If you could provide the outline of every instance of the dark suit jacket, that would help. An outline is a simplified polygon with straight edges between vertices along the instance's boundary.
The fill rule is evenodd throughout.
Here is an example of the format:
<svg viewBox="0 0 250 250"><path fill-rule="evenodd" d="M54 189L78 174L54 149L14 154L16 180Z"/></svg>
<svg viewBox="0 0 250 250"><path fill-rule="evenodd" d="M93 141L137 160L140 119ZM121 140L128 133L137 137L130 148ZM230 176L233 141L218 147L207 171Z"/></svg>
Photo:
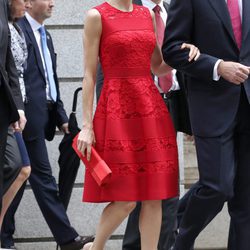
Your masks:
<svg viewBox="0 0 250 250"><path fill-rule="evenodd" d="M172 118L174 126L176 130L176 131L186 133L184 134L192 135L192 131L189 114L189 110L186 93L186 78L185 74L184 74L179 71L177 71L176 75L180 89L172 92L170 93L173 95L168 98L167 97L166 103Z"/></svg>
<svg viewBox="0 0 250 250"><path fill-rule="evenodd" d="M189 118L189 114L186 96L185 91L185 83L184 81L185 77L182 73L178 72L177 73L177 79L180 86L180 90L176 91L174 91L173 95L165 101L167 105L171 115L176 131L183 132L187 134L192 134L190 122ZM97 73L96 88L97 100L99 99L101 91L103 84L103 77L102 70L100 64L98 66ZM142 4L141 0L134 0L133 3L138 5L142 5ZM163 4L168 12L169 6L165 1Z"/></svg>
<svg viewBox="0 0 250 250"><path fill-rule="evenodd" d="M189 106L192 128L195 135L208 137L219 136L227 130L234 120L237 112L240 98L241 87L228 82L222 78L217 82L213 82L213 72L215 63L219 59L238 62L250 66L250 0L243 0L243 21L242 25L243 29L242 46L239 50L235 41L229 14L225 0L208 0L204 1L198 0L175 0L171 2L167 24L167 30L171 30L165 38L163 46L163 56L165 61L173 67L183 72L187 75L187 86ZM202 54L197 62L187 63L188 51L179 50L180 46L184 42L193 43L201 50ZM250 101L250 78L244 84L245 90ZM185 21L184 19L179 17L185 17Z"/></svg>
<svg viewBox="0 0 250 250"><path fill-rule="evenodd" d="M47 108L46 87L46 83L44 70L41 57L37 43L33 31L28 21L25 17L18 21L18 23L24 33L27 45L28 51L27 67L24 73L24 78L26 90L27 100L25 107L27 119L27 124L23 134L26 140L31 140L41 135L41 131L45 131L45 136L47 140L52 140L54 136L55 132L56 125L59 126L68 121L60 96L57 74L56 73L56 54L55 54L51 36L47 31L47 42L49 50L51 55L57 92L57 102L53 106L52 110L48 112Z"/></svg>
<svg viewBox="0 0 250 250"><path fill-rule="evenodd" d="M0 0L0 84L4 93L6 97L4 103L1 105L5 105L6 107L10 107L10 112L9 117L1 117L1 119L8 119L9 122L18 121L19 117L17 109L24 109L22 98L20 90L18 78L14 61L12 55L10 47L10 36L8 28L7 9L7 4L6 6L7 1L3 0Z"/></svg>

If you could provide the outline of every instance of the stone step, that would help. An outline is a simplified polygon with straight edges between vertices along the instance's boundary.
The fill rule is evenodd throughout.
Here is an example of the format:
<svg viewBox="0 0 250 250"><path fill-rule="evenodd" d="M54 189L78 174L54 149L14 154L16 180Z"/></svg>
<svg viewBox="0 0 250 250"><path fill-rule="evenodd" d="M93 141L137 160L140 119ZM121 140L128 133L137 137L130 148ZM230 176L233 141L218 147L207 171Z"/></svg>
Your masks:
<svg viewBox="0 0 250 250"><path fill-rule="evenodd" d="M15 235L18 246L20 246L20 250L29 250L34 249L41 250L46 249L50 250L55 249L55 243L53 242L53 238L49 230L35 201L35 199L31 190L26 190L25 194L16 216L16 225L17 229ZM104 205L98 204L89 204L81 202L82 188L75 188L73 192L71 201L68 210L68 214L73 227L82 235L90 235L95 233L95 228L102 209ZM226 206L223 210L208 226L200 235L196 242L196 248L201 250L206 248L211 250L220 249L225 249L227 242L227 234L229 221ZM113 240L110 240L108 249L113 250L121 249L121 242L127 221L125 221L116 231L113 236ZM29 209L27 209L27 204L29 204Z"/></svg>
<svg viewBox="0 0 250 250"><path fill-rule="evenodd" d="M18 249L19 250L56 250L56 246L55 242L42 242L37 243L17 243L16 245ZM106 245L105 250L121 250L122 242L121 240L109 240ZM226 248L195 248L195 250L226 250ZM1 247L0 250L2 249Z"/></svg>

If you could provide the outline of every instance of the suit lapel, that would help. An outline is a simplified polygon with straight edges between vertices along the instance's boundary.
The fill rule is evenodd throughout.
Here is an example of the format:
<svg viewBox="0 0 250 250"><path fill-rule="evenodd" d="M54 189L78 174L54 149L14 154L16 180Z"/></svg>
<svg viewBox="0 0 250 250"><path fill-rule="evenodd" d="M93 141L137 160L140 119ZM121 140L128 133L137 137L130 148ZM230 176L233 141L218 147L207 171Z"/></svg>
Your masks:
<svg viewBox="0 0 250 250"><path fill-rule="evenodd" d="M246 40L247 36L250 31L250 1L248 0L242 0L243 13L242 18L242 45L243 47L245 43L246 44ZM250 45L248 44L246 45L248 46Z"/></svg>
<svg viewBox="0 0 250 250"><path fill-rule="evenodd" d="M50 53L50 54L52 62L53 70L55 71L54 67L56 62L55 61L55 54L54 49L52 44L52 40L49 34L49 32L48 34L46 30L47 45Z"/></svg>
<svg viewBox="0 0 250 250"><path fill-rule="evenodd" d="M231 21L227 6L226 1L224 0L208 0L208 1L216 13L219 19L221 19L222 22L224 26L231 38L237 48L238 48L237 44L236 43L234 35ZM248 1L250 0L245 0Z"/></svg>
<svg viewBox="0 0 250 250"><path fill-rule="evenodd" d="M163 2L163 6L164 6L167 12L168 12L169 8L169 4L165 2Z"/></svg>
<svg viewBox="0 0 250 250"><path fill-rule="evenodd" d="M44 69L43 65L40 52L32 29L26 17L24 17L25 27L27 34L33 47L34 47L36 60L37 60L37 64L41 74L46 82Z"/></svg>
<svg viewBox="0 0 250 250"><path fill-rule="evenodd" d="M48 34L46 30L47 42L47 44L50 54L52 62L53 71L54 75L54 79L56 84L57 91L59 91L58 88L58 81L56 71L56 57L52 41L52 39L49 33Z"/></svg>

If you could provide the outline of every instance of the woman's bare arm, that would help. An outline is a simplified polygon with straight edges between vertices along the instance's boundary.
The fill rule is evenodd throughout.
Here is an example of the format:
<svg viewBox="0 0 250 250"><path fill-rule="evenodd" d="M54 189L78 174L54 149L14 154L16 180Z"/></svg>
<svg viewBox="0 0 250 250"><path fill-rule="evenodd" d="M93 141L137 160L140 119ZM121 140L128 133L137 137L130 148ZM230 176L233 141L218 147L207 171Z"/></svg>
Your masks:
<svg viewBox="0 0 250 250"><path fill-rule="evenodd" d="M87 148L87 158L90 159L91 146L94 142L93 123L93 109L94 91L99 53L100 40L102 31L102 26L100 13L96 9L91 9L87 14L83 35L84 59L84 77L82 87L82 91L83 119L83 127L79 135L78 140L78 149L84 154Z"/></svg>
<svg viewBox="0 0 250 250"><path fill-rule="evenodd" d="M165 75L171 71L173 69L163 61L162 53L159 45L157 41L151 60L151 69L154 75L160 76ZM180 49L188 49L190 50L189 54L189 58L188 61L196 60L199 58L200 54L200 53L199 49L195 46L191 44L183 43ZM155 34L156 38L157 37L155 15L153 11L150 11L152 16L153 23Z"/></svg>

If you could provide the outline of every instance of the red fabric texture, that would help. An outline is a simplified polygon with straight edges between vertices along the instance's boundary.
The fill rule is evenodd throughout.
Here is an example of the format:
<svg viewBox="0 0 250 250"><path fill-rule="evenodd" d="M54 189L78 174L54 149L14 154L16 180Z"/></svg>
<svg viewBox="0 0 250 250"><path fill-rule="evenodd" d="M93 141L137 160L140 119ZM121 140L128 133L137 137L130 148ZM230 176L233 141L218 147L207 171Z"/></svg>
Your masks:
<svg viewBox="0 0 250 250"><path fill-rule="evenodd" d="M133 12L123 12L113 7L106 2L96 7L102 18L102 34L100 46L100 59L104 75L104 84L94 117L94 130L96 138L96 150L105 161L112 171L112 176L110 182L101 188L97 185L90 173L86 169L83 200L89 202L126 201L155 200L170 198L178 195L178 163L176 139L176 134L168 110L153 81L150 70L150 61L156 43L151 14L148 9L142 6L133 5Z"/></svg>

